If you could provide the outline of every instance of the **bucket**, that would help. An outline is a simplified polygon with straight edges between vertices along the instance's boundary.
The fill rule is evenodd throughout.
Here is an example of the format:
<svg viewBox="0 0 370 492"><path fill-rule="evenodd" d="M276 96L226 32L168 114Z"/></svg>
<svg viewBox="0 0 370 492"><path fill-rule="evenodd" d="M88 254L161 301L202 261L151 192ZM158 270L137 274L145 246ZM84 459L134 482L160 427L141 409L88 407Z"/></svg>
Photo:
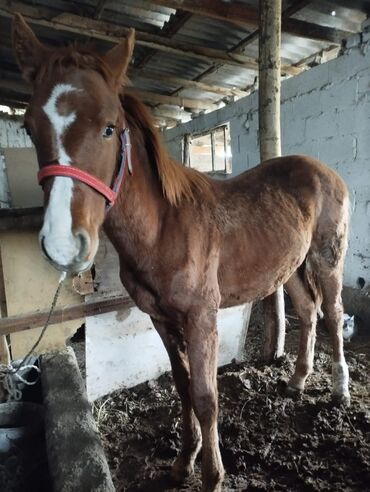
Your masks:
<svg viewBox="0 0 370 492"><path fill-rule="evenodd" d="M44 410L42 405L37 404L30 402L23 402L11 401L9 402L0 404L0 453L6 453L11 449L12 445L18 443L16 442L34 436L41 433L43 428L43 424Z"/></svg>

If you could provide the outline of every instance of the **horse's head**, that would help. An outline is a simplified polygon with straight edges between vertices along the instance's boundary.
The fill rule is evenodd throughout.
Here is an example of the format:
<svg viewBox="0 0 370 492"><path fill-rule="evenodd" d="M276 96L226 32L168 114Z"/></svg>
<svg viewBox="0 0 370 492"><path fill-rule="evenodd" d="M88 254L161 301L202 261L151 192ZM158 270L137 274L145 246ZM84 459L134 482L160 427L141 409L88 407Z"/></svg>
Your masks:
<svg viewBox="0 0 370 492"><path fill-rule="evenodd" d="M77 168L95 177L110 188L117 173L117 163L120 150L120 132L125 125L123 112L119 97L121 88L134 47L134 30L130 31L128 37L104 55L97 55L85 50L71 47L52 50L42 45L20 15L16 15L13 24L13 45L18 63L24 78L32 84L33 92L25 117L25 126L35 146L41 171L50 165ZM45 255L57 269L78 272L90 267L98 246L98 231L104 219L106 199L92 187L71 177L52 175L43 180L45 200L45 213L43 226L40 232L40 245Z"/></svg>

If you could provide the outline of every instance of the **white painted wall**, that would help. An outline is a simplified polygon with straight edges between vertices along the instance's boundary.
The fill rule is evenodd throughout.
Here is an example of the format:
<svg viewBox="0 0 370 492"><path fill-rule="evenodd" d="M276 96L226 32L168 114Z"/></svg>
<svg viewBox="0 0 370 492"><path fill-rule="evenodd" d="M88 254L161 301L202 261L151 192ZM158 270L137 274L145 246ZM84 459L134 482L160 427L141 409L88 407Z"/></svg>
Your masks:
<svg viewBox="0 0 370 492"><path fill-rule="evenodd" d="M282 85L282 154L305 154L313 156L335 169L344 179L350 190L352 209L349 249L346 260L345 285L356 288L359 276L370 286L370 51L367 44L353 48L340 57L287 80ZM165 132L164 136L171 153L176 159L181 160L181 140L184 134L203 131L229 121L233 159L233 176L259 163L258 122L258 92L251 95L212 113L200 116L196 119Z"/></svg>
<svg viewBox="0 0 370 492"><path fill-rule="evenodd" d="M23 122L23 118L18 116L12 116L5 113L0 113L0 208L8 208L10 204L10 196L7 172L6 171L6 165L2 151L2 149L15 148L32 147L32 143L30 139L22 126Z"/></svg>
<svg viewBox="0 0 370 492"><path fill-rule="evenodd" d="M149 316L134 307L123 312L108 313L86 318L86 381L88 397L91 402L121 387L132 387L147 380L154 379L170 369L169 358L160 337L154 328ZM244 305L220 310L218 314L219 354L219 366L229 363L234 359L242 361L244 350L244 342L250 314L250 305Z"/></svg>
<svg viewBox="0 0 370 492"><path fill-rule="evenodd" d="M0 113L0 148L15 148L32 147L32 143L30 139L25 131L23 127L23 116L13 116L6 113Z"/></svg>

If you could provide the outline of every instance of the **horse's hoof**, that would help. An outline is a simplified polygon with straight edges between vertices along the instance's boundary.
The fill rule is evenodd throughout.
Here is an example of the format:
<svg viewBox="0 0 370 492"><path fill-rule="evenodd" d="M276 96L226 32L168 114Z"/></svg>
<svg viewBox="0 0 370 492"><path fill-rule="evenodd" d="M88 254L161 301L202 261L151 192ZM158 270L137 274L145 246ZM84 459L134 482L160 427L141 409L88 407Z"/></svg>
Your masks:
<svg viewBox="0 0 370 492"><path fill-rule="evenodd" d="M210 486L206 484L203 485L201 490L203 491L201 492L222 492L222 483L218 483L218 484L214 486L215 485Z"/></svg>
<svg viewBox="0 0 370 492"><path fill-rule="evenodd" d="M303 389L297 388L293 386L289 383L287 383L285 389L284 394L285 392L285 396L295 399L297 399L301 397L303 393Z"/></svg>
<svg viewBox="0 0 370 492"><path fill-rule="evenodd" d="M171 477L174 481L178 483L182 483L188 478L194 474L194 469L192 465L188 465L186 466L179 461L175 461L172 468L171 473Z"/></svg>
<svg viewBox="0 0 370 492"><path fill-rule="evenodd" d="M346 408L350 407L351 401L350 395L348 394L332 394L332 401L333 405L337 407L342 406L346 407Z"/></svg>

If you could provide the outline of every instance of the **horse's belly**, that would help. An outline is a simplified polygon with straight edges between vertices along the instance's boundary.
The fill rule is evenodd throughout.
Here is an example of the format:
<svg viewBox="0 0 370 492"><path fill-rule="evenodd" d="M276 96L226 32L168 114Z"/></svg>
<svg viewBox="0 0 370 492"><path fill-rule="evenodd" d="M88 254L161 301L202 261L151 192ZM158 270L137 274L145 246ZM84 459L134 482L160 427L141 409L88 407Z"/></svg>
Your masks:
<svg viewBox="0 0 370 492"><path fill-rule="evenodd" d="M278 287L286 282L297 269L303 261L309 249L309 241L301 241L292 242L290 248L281 250L270 254L263 254L263 248L261 248L261 254L248 254L247 251L243 254L236 254L236 252L220 265L218 278L221 296L221 307L230 307L236 305L261 299L273 293Z"/></svg>

